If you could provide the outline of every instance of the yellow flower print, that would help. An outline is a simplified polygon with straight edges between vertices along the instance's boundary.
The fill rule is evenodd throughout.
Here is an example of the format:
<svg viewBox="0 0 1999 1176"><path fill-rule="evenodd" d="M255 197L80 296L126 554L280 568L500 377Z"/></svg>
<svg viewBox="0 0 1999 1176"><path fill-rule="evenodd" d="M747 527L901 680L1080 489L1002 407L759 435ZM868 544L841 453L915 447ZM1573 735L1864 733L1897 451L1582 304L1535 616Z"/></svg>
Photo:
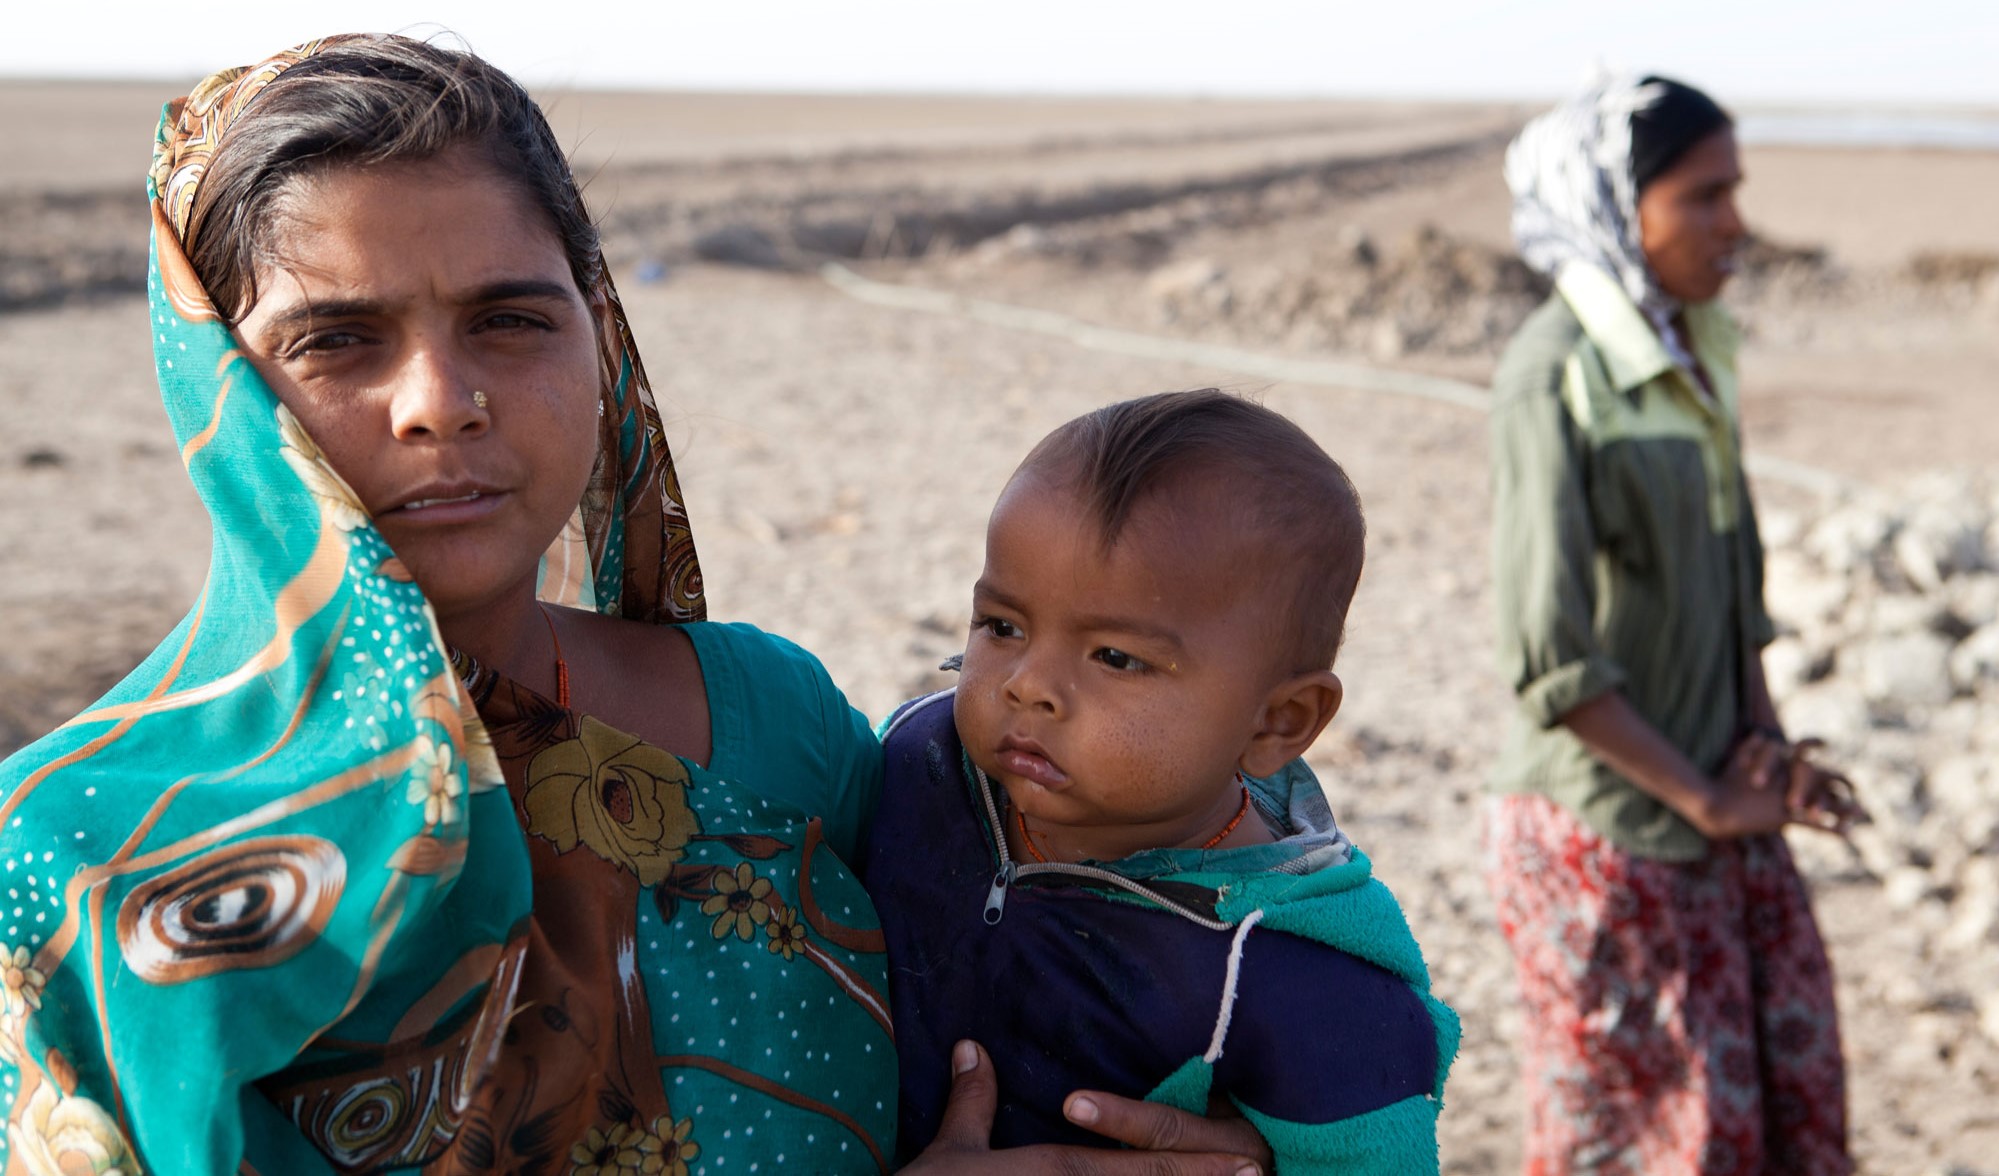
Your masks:
<svg viewBox="0 0 1999 1176"><path fill-rule="evenodd" d="M700 826L687 800L688 773L684 764L676 757L586 716L576 737L543 749L529 764L522 803L530 832L552 841L564 854L582 843L599 856L634 874L643 886L653 886L666 879Z"/></svg>
<svg viewBox="0 0 1999 1176"><path fill-rule="evenodd" d="M716 894L702 903L701 913L717 917L711 932L714 938L723 939L732 931L743 941L751 939L754 928L768 922L772 914L769 897L773 889L770 880L757 877L749 862L738 863L734 872L718 871L713 883Z"/></svg>
<svg viewBox="0 0 1999 1176"><path fill-rule="evenodd" d="M798 922L794 909L785 908L764 928L770 941L767 946L771 953L781 955L788 961L798 952L803 950L807 932L806 927Z"/></svg>
<svg viewBox="0 0 1999 1176"><path fill-rule="evenodd" d="M662 1165L660 1170L668 1176L689 1176L690 1166L699 1155L701 1147L690 1139L694 1124L691 1118L681 1120L676 1123L670 1115L656 1119L652 1125L651 1137L660 1141Z"/></svg>
<svg viewBox="0 0 1999 1176"><path fill-rule="evenodd" d="M277 411L281 442L280 454L315 500L323 517L340 531L353 531L369 523L369 514L356 495L332 468L323 453L287 408L279 404Z"/></svg>
<svg viewBox="0 0 1999 1176"><path fill-rule="evenodd" d="M10 952L0 946L0 986L5 989L0 994L7 1017L23 1018L28 1011L41 1009L41 994L47 982L47 977L42 971L32 966L32 954L26 946L17 946Z"/></svg>
<svg viewBox="0 0 1999 1176"><path fill-rule="evenodd" d="M571 1163L569 1176L619 1176L626 1173L657 1173L663 1170L664 1162L660 1154L662 1145L659 1139L630 1125L618 1124L605 1129L590 1128L582 1140L572 1145L568 1157Z"/></svg>
<svg viewBox="0 0 1999 1176"><path fill-rule="evenodd" d="M93 1100L77 1095L64 1096L54 1083L44 1079L8 1131L10 1146L32 1176L140 1176L141 1170L111 1116Z"/></svg>
<svg viewBox="0 0 1999 1176"><path fill-rule="evenodd" d="M437 742L428 736L420 736L407 794L408 802L423 805L425 820L433 826L448 825L457 819L459 797L464 793L464 784L454 766L452 748L449 744Z"/></svg>

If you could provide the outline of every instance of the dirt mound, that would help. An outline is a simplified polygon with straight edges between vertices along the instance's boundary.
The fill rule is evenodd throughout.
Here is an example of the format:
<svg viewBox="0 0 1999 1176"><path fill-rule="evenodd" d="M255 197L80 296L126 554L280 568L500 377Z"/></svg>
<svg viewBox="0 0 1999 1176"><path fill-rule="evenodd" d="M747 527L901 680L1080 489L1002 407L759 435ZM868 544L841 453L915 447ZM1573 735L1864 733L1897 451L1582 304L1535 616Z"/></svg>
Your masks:
<svg viewBox="0 0 1999 1176"><path fill-rule="evenodd" d="M112 295L142 293L145 287L149 228L146 200L124 192L0 194L0 312Z"/></svg>
<svg viewBox="0 0 1999 1176"><path fill-rule="evenodd" d="M1926 251L1914 255L1903 269L1903 276L1909 281L1926 286L1982 286L1999 275L1999 254L1974 251Z"/></svg>
<svg viewBox="0 0 1999 1176"><path fill-rule="evenodd" d="M1459 239L1427 225L1384 248L1363 231L1349 226L1331 247L1283 268L1269 265L1232 272L1205 258L1185 261L1156 270L1145 285L1159 326L1200 331L1223 329L1252 341L1277 341L1335 351L1364 351L1384 359L1411 353L1478 354L1494 352L1548 293L1548 283L1511 255Z"/></svg>

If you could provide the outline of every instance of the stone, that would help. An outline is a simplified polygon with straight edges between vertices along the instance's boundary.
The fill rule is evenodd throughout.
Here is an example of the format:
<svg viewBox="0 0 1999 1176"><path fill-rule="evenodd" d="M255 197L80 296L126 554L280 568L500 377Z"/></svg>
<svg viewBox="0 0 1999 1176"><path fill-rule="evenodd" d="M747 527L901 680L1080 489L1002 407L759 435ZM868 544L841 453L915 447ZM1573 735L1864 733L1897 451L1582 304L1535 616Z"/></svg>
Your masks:
<svg viewBox="0 0 1999 1176"><path fill-rule="evenodd" d="M1350 263L1366 268L1373 268L1379 262L1379 252L1370 234L1361 226L1349 223L1340 229L1336 238L1338 249Z"/></svg>
<svg viewBox="0 0 1999 1176"><path fill-rule="evenodd" d="M1853 503L1830 512L1811 528L1804 541L1804 547L1826 570L1842 574L1868 567L1889 541L1895 529L1895 520L1880 506L1870 503Z"/></svg>
<svg viewBox="0 0 1999 1176"><path fill-rule="evenodd" d="M1762 650L1762 666L1767 684L1773 698L1780 702L1789 698L1804 686L1825 676L1831 665L1831 657L1808 646L1797 636L1781 636Z"/></svg>
<svg viewBox="0 0 1999 1176"><path fill-rule="evenodd" d="M1865 611L1864 626L1868 632L1881 635L1941 631L1947 627L1950 618L1944 603L1938 597L1920 594L1883 593L1874 595Z"/></svg>
<svg viewBox="0 0 1999 1176"><path fill-rule="evenodd" d="M1874 875L1876 881L1881 881L1898 866L1906 863L1909 849L1901 840L1903 830L1878 823L1858 827L1851 831L1848 838L1854 847L1861 864ZM1818 838L1830 842L1831 838Z"/></svg>
<svg viewBox="0 0 1999 1176"><path fill-rule="evenodd" d="M1226 271L1211 259L1194 258L1160 267L1146 279L1145 292L1154 299L1171 304L1189 304L1213 299L1212 291L1225 287Z"/></svg>
<svg viewBox="0 0 1999 1176"><path fill-rule="evenodd" d="M1948 585L1944 595L1952 615L1961 626L1974 630L1999 622L1999 573L1985 572L1955 577Z"/></svg>
<svg viewBox="0 0 1999 1176"><path fill-rule="evenodd" d="M1949 666L1951 645L1941 636L1931 631L1895 633L1867 640L1858 651L1861 673L1861 688L1866 700L1900 711L1939 707L1948 702L1954 693Z"/></svg>
<svg viewBox="0 0 1999 1176"><path fill-rule="evenodd" d="M989 264L1017 258L1050 255L1059 251L1059 246L1047 229L1037 224L1024 222L1015 225L1005 232L986 238L971 249L968 255L975 264Z"/></svg>
<svg viewBox="0 0 1999 1176"><path fill-rule="evenodd" d="M1999 1045L1999 987L1984 993L1975 998L1978 1008L1980 1028L1992 1042Z"/></svg>
<svg viewBox="0 0 1999 1176"><path fill-rule="evenodd" d="M1805 520L1796 512L1779 509L1772 509L1767 511L1760 511L1758 517L1758 528L1761 540L1766 549L1782 549L1794 547L1803 539L1806 529Z"/></svg>
<svg viewBox="0 0 1999 1176"><path fill-rule="evenodd" d="M1853 766L1850 771L1855 783L1858 798L1875 820L1885 826L1912 827L1928 813L1930 805L1922 771L1910 764L1863 764Z"/></svg>
<svg viewBox="0 0 1999 1176"><path fill-rule="evenodd" d="M1919 867L1904 865L1890 870L1883 881L1884 897L1891 907L1899 911L1914 910L1931 896L1933 888L1929 872Z"/></svg>
<svg viewBox="0 0 1999 1176"><path fill-rule="evenodd" d="M1927 774L1926 787L1933 808L1947 818L1961 842L1975 851L1983 849L1999 838L1999 774L1986 756L1973 754L1958 754L1938 762Z"/></svg>
<svg viewBox="0 0 1999 1176"><path fill-rule="evenodd" d="M1368 335L1368 353L1378 361L1390 361L1402 358L1409 349L1409 337L1401 321L1392 317L1384 317L1375 323Z"/></svg>
<svg viewBox="0 0 1999 1176"><path fill-rule="evenodd" d="M1837 750L1849 754L1863 747L1867 740L1870 723L1867 701L1857 686L1838 677L1802 688L1787 701L1783 713L1786 729L1795 739L1815 735Z"/></svg>
<svg viewBox="0 0 1999 1176"><path fill-rule="evenodd" d="M1999 940L1999 860L1981 856L1969 862L1959 875L1956 894L1952 903L1953 919L1939 940L1940 945L1951 952L1966 953Z"/></svg>
<svg viewBox="0 0 1999 1176"><path fill-rule="evenodd" d="M1980 699L1966 695L1955 699L1931 716L1927 734L1948 746L1967 747L1976 746L1987 724L1999 724L1999 710L1981 703ZM1995 704L1999 704L1999 698L1994 699Z"/></svg>
<svg viewBox="0 0 1999 1176"><path fill-rule="evenodd" d="M1794 632L1814 632L1837 617L1852 593L1843 579L1823 573L1806 558L1794 551L1780 550L1768 553L1765 566L1765 606L1779 626Z"/></svg>
<svg viewBox="0 0 1999 1176"><path fill-rule="evenodd" d="M1990 683L1999 683L1999 621L1984 625L1958 644L1948 654L1947 667L1951 679L1956 688L1967 693L1976 692Z"/></svg>
<svg viewBox="0 0 1999 1176"><path fill-rule="evenodd" d="M1983 535L1989 521L1984 511L1970 495L1953 499L1924 501L1906 515L1892 542L1896 563L1909 581L1925 591L1933 591L1952 575L1983 569L1987 557Z"/></svg>

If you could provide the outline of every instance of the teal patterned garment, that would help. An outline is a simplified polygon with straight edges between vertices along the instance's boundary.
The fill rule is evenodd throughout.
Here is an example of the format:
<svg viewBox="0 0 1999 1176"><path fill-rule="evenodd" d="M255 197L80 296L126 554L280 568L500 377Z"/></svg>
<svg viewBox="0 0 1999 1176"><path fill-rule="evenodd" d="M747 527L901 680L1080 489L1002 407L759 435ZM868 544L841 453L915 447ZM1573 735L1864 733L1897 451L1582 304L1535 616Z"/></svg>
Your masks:
<svg viewBox="0 0 1999 1176"><path fill-rule="evenodd" d="M191 272L179 242L204 164L235 116L284 68L344 43L333 38L210 79L164 114L151 184L154 232L149 304L159 383L187 469L213 521L213 566L198 604L161 647L97 705L0 765L0 868L10 900L0 915L0 1093L6 1173L619 1172L734 1173L777 1162L815 1171L877 1171L893 1149L894 1083L879 932L866 897L807 813L765 794L808 797L828 791L722 778L447 653L428 604L344 482L245 359ZM623 354L608 356L600 459L590 492L544 562L543 598L660 624L701 618L701 578L658 417L619 309ZM793 757L797 765L870 762L858 743ZM854 738L851 724L824 726L828 742Z"/></svg>

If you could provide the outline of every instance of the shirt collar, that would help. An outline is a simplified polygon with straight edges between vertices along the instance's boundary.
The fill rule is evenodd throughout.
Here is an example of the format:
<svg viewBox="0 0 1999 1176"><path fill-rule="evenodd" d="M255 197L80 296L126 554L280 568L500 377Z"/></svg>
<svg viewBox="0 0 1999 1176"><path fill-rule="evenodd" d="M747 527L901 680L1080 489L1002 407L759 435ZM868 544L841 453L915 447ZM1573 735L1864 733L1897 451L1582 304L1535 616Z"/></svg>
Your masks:
<svg viewBox="0 0 1999 1176"><path fill-rule="evenodd" d="M1605 361L1605 366L1620 392L1640 387L1676 367L1654 328L1613 277L1594 265L1573 263L1562 268L1555 284ZM1687 305L1684 310L1689 345L1711 373L1717 368L1731 370L1740 336L1727 312L1716 301Z"/></svg>

